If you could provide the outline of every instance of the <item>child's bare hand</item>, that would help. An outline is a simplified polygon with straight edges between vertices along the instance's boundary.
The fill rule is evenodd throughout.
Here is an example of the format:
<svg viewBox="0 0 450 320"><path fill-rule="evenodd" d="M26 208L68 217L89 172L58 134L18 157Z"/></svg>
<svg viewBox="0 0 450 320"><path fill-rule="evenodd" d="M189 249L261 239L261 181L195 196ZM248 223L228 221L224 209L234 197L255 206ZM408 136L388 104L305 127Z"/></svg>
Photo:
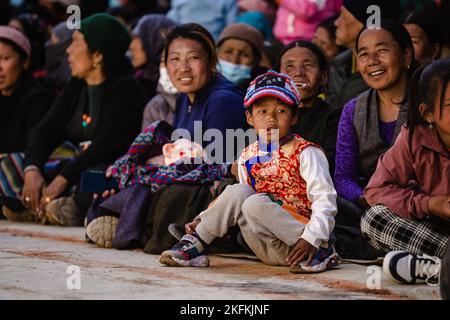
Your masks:
<svg viewBox="0 0 450 320"><path fill-rule="evenodd" d="M195 230L196 226L200 223L201 220L199 216L196 216L193 221L186 224L185 227L185 232L188 234L192 234Z"/></svg>
<svg viewBox="0 0 450 320"><path fill-rule="evenodd" d="M305 260L308 266L316 253L317 249L315 247L305 240L301 238L292 248L287 258L287 261L290 266L297 265Z"/></svg>
<svg viewBox="0 0 450 320"><path fill-rule="evenodd" d="M428 202L428 210L433 214L441 218L446 219L450 219L450 195L444 195L440 196L432 196Z"/></svg>

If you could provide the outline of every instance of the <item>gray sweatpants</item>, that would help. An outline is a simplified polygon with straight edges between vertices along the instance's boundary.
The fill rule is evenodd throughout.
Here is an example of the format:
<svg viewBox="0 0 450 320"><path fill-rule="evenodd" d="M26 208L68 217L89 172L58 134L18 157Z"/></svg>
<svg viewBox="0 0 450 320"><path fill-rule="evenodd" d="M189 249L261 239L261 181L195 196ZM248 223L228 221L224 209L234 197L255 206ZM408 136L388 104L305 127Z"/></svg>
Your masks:
<svg viewBox="0 0 450 320"><path fill-rule="evenodd" d="M264 193L256 193L250 186L243 184L229 185L210 207L201 213L201 221L196 228L196 232L205 242L209 244L217 237L222 237L228 232L228 228L234 225L238 224L246 242L260 260L269 265L289 265L286 261L290 248L297 243L304 230L305 225L299 222Z"/></svg>

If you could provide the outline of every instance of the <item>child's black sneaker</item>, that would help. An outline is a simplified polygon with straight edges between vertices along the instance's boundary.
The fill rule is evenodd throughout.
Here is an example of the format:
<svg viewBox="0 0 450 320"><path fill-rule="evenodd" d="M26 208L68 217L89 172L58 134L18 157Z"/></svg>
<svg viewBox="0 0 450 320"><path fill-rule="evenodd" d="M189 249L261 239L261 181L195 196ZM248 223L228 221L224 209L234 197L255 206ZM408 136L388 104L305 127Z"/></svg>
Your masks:
<svg viewBox="0 0 450 320"><path fill-rule="evenodd" d="M439 275L441 262L439 258L426 255L418 255L412 254L406 251L390 251L385 257L383 263L383 269L385 273L393 279L399 282L409 284L428 283L426 284L435 285L438 281L438 277Z"/></svg>
<svg viewBox="0 0 450 320"><path fill-rule="evenodd" d="M161 264L164 264L169 266L186 267L209 267L209 258L204 253L205 250L203 245L199 239L195 236L186 234L182 237L180 241L172 247L172 249L164 251L161 255L159 260Z"/></svg>

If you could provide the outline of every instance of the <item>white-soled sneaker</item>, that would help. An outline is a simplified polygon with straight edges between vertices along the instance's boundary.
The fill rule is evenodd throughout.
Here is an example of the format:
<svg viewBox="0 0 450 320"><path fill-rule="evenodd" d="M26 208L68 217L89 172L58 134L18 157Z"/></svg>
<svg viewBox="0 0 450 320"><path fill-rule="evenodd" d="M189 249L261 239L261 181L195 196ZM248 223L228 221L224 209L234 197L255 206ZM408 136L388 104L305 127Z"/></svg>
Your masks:
<svg viewBox="0 0 450 320"><path fill-rule="evenodd" d="M438 281L441 264L441 260L437 257L425 255L418 255L412 254L406 251L390 251L385 257L383 263L383 271L391 278L398 282L408 284L413 284L426 283L430 285L436 285Z"/></svg>
<svg viewBox="0 0 450 320"><path fill-rule="evenodd" d="M114 238L117 226L119 219L113 216L102 216L93 220L87 225L86 230L86 236L93 242L99 246L107 248L112 248L112 242Z"/></svg>
<svg viewBox="0 0 450 320"><path fill-rule="evenodd" d="M200 240L196 237L192 235L187 234L182 237L180 241L176 244L169 250L164 251L161 255L159 260L161 264L178 267L208 267L210 264L208 256L204 254L205 250Z"/></svg>

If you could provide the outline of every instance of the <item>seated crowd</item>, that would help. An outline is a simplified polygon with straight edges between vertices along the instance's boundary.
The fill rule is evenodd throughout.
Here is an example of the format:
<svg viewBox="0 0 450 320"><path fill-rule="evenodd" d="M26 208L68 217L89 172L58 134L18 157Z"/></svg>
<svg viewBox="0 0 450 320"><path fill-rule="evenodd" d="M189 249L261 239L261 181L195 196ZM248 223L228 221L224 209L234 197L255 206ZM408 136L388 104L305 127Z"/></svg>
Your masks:
<svg viewBox="0 0 450 320"><path fill-rule="evenodd" d="M79 28L70 29L60 8L64 3L42 6L26 1L21 6L0 8L0 219L63 226L85 226L88 241L102 247L120 249L141 248L145 253L158 254L163 265L209 267L209 252L244 252L257 256L264 264L288 266L291 273L318 273L338 266L342 259L374 260L384 256L383 270L396 281L409 284L440 283L442 297L450 300L450 33L450 1L342 0L215 1L212 7L208 1L171 1L145 6L138 1L124 1L120 7L86 7ZM368 23L367 6L377 4L382 12L376 28Z"/></svg>

